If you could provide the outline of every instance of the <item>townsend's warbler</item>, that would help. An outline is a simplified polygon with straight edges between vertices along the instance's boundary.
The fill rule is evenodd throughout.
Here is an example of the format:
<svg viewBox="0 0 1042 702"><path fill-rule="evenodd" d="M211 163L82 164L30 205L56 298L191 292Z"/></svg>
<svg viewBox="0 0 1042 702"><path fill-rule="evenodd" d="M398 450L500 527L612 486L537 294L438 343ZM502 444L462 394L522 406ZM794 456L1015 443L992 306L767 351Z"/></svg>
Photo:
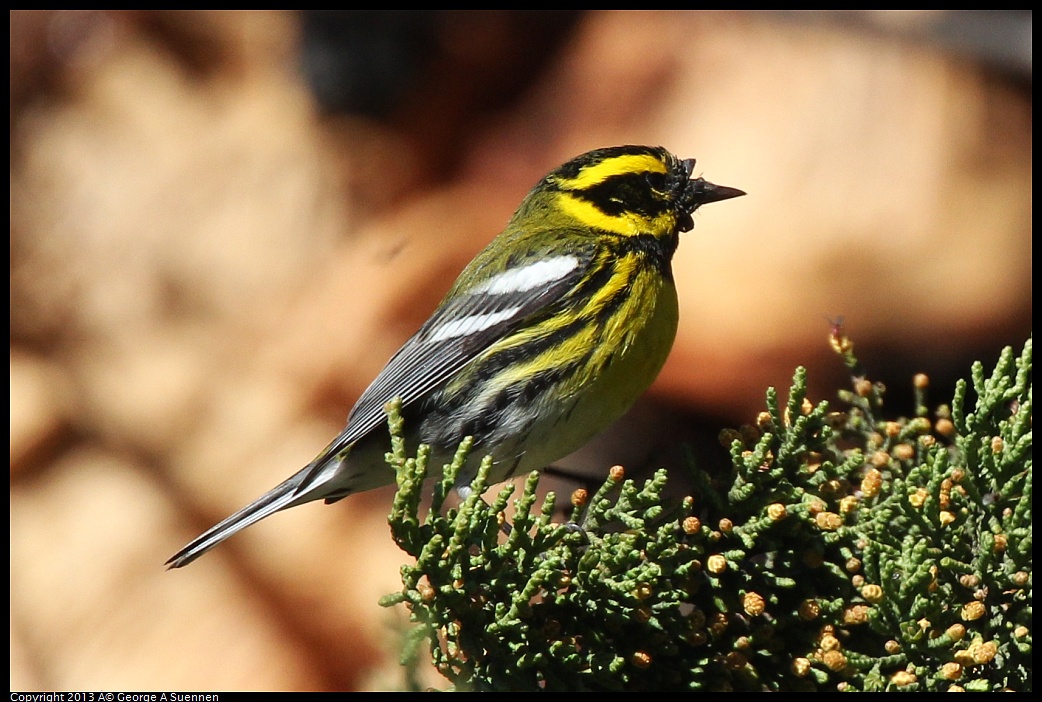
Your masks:
<svg viewBox="0 0 1042 702"><path fill-rule="evenodd" d="M307 467L198 537L167 561L171 568L183 566L236 532L277 511L321 498L329 504L353 493L391 484L396 476L384 457L389 448L384 406L399 397L408 438L431 446L433 461L448 461L463 438L474 437L472 457L458 479L461 489L471 483L482 455L493 455L492 482L501 482L521 471L539 470L577 449L620 416L655 379L671 348L677 327L678 302L670 265L680 234L693 228L692 213L701 205L743 195L742 191L691 178L695 160L680 160L662 148L623 146L586 152L550 173L527 195L503 232L470 262L428 321L392 358L354 406L343 431Z"/></svg>

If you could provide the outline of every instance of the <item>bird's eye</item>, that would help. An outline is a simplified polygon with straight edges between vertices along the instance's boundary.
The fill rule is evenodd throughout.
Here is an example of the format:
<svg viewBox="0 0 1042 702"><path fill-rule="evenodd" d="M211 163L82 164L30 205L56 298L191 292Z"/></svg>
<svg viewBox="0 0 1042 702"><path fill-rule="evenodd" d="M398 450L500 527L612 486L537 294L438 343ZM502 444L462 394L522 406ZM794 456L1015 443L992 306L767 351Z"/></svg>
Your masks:
<svg viewBox="0 0 1042 702"><path fill-rule="evenodd" d="M645 175L645 179L649 186L654 190L664 190L666 185L666 178L665 174L657 172L647 172Z"/></svg>

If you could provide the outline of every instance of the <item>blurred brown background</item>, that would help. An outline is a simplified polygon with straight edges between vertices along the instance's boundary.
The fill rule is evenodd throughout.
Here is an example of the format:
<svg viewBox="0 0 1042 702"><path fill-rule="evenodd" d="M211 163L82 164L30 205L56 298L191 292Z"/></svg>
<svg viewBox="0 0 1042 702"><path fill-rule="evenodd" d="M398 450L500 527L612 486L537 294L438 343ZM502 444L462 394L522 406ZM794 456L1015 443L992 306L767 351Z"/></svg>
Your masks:
<svg viewBox="0 0 1042 702"><path fill-rule="evenodd" d="M796 364L808 365L817 399L833 397L845 374L826 344L830 318L841 317L874 377L887 381L896 407L909 397L912 372L929 372L941 402L975 358L990 363L1004 344L1022 344L1031 329L1031 124L1030 13L739 14L735 13L367 13L11 11L11 688L27 690L392 689L402 684L395 657L402 613L379 609L377 598L396 589L402 555L387 538L388 491L289 511L244 532L185 570L166 573L161 563L191 537L306 464L340 428L352 403L397 346L426 318L462 266L501 228L524 193L549 169L590 148L625 143L659 144L698 161L698 173L750 196L700 211L675 260L683 321L674 353L649 398L613 435L571 462L595 473L753 419L768 385L787 387ZM695 449L710 462L723 451L710 442Z"/></svg>

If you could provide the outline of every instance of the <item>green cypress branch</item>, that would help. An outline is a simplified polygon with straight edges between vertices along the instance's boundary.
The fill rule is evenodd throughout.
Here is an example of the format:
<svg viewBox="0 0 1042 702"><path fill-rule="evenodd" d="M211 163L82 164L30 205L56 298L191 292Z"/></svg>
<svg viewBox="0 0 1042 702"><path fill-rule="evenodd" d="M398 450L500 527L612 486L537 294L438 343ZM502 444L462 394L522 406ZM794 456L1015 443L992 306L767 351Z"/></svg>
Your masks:
<svg viewBox="0 0 1042 702"><path fill-rule="evenodd" d="M667 472L637 484L616 467L593 496L575 491L570 524L554 523L554 495L538 499L538 474L529 475L518 495L510 484L487 496L487 460L459 507L444 506L471 447L464 443L451 464L435 472L433 505L420 517L430 453L422 449L409 458L397 437L387 460L398 472L399 489L390 520L392 536L416 562L402 567L402 590L383 599L384 605L406 604L417 627L402 657L412 666L418 642L427 640L432 662L455 689L478 690L986 690L1031 690L1031 503L1032 429L1031 340L1018 355L1006 348L990 375L974 363L969 383L959 382L950 406L941 405L930 418L925 375L915 377L915 417L885 419L884 387L867 379L851 343L837 325L831 342L853 375L852 390L840 392L841 409L807 400L807 372L798 368L785 403L772 387L756 424L720 433L734 465L730 475L712 480L692 467L695 489L679 506L662 504ZM390 407L392 435L401 436L400 416Z"/></svg>

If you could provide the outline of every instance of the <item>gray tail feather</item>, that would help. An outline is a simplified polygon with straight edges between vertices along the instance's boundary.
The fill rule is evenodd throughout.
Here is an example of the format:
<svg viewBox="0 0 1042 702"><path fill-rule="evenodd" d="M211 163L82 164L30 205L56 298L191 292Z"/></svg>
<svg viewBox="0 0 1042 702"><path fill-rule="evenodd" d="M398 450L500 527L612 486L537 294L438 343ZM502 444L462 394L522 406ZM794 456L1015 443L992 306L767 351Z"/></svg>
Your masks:
<svg viewBox="0 0 1042 702"><path fill-rule="evenodd" d="M283 509L324 497L321 491L314 490L327 480L321 480L321 474L315 476L311 475L313 466L309 465L250 504L226 518L193 540L169 559L166 563L169 569L180 568L190 563L209 550L241 530ZM310 484L304 484L309 477L314 482ZM319 485L313 484L320 479ZM326 479L332 475L327 474Z"/></svg>

